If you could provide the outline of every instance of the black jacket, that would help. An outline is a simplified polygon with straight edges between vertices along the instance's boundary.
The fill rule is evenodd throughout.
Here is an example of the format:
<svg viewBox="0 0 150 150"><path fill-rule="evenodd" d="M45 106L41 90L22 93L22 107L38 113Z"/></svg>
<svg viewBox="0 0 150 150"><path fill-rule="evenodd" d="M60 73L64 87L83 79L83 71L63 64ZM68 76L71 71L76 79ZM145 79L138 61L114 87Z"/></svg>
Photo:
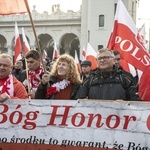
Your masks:
<svg viewBox="0 0 150 150"><path fill-rule="evenodd" d="M12 71L12 75L14 75L19 81L23 83L23 82L26 78L26 72L24 70L20 72L16 72L15 69Z"/></svg>
<svg viewBox="0 0 150 150"><path fill-rule="evenodd" d="M42 85L44 84L40 83L37 90L35 94L35 99L55 99L55 95L54 93L51 97L47 98L46 97L47 85ZM76 83L73 83L72 89L71 92L71 100L72 100L76 99L76 95L80 85ZM51 85L52 85L57 82L57 78L52 76L51 77L49 83Z"/></svg>
<svg viewBox="0 0 150 150"><path fill-rule="evenodd" d="M124 72L125 71L117 70L114 66L114 70L110 72L102 72L98 69L94 72L92 73L90 77L85 80L83 84L80 88L77 97L78 95L78 98L98 99L109 100L115 100L119 99L126 100L140 100L140 99L136 94L136 90L133 85L133 81L132 83L133 78L132 75L129 75Z"/></svg>

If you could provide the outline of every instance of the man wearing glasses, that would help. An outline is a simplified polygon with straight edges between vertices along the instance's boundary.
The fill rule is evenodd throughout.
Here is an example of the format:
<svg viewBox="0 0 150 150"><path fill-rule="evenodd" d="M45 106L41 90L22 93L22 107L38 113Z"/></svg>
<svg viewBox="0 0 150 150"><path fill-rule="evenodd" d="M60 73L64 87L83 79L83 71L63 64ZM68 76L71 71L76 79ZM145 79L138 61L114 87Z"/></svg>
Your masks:
<svg viewBox="0 0 150 150"><path fill-rule="evenodd" d="M85 80L78 93L78 97L81 98L95 99L104 100L129 100L140 100L140 98L136 95L136 91L135 90L132 86L133 86L132 78L126 74L125 74L122 72L118 72L118 70L116 66L114 64L114 59L115 57L113 51L106 49L100 49L97 54L98 68L94 71L90 77Z"/></svg>
<svg viewBox="0 0 150 150"><path fill-rule="evenodd" d="M13 61L11 56L7 54L3 54L5 53L1 54L0 55L0 103L1 103L8 99L28 99L28 95L25 88L24 87L21 82L16 79L16 77L11 74L13 66Z"/></svg>

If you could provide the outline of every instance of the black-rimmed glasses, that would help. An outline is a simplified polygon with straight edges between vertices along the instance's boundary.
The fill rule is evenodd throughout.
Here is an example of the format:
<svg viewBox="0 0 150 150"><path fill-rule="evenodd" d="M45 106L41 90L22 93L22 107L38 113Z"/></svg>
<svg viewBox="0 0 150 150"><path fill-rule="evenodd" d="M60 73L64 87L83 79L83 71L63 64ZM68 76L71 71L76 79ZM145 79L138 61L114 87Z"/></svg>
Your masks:
<svg viewBox="0 0 150 150"><path fill-rule="evenodd" d="M111 56L105 56L101 57L98 57L99 62L100 61L102 60L105 61L109 61L107 60L114 57Z"/></svg>

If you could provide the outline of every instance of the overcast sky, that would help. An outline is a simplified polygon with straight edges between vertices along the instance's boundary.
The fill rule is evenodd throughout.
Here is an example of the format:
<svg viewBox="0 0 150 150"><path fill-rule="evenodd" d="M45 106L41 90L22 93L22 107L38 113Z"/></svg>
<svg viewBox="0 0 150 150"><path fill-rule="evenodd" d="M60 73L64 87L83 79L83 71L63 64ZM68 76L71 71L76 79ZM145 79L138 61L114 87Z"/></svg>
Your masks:
<svg viewBox="0 0 150 150"><path fill-rule="evenodd" d="M33 5L36 5L36 10L40 12L47 11L50 13L51 13L52 7L52 5L57 4L55 5L60 4L60 9L65 12L67 12L67 10L72 10L76 11L80 10L80 6L82 2L82 0L74 0L76 1L70 0L28 0L29 6L30 4L30 8L31 10L33 9Z"/></svg>

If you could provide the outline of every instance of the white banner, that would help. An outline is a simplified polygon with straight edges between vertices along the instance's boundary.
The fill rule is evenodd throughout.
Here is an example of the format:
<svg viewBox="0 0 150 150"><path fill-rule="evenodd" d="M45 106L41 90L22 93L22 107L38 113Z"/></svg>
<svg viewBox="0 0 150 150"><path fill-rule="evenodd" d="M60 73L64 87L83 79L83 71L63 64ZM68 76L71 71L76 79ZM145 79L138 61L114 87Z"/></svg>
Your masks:
<svg viewBox="0 0 150 150"><path fill-rule="evenodd" d="M12 147L11 148L19 143L23 145L38 145L59 146L59 148L54 148L50 150L61 149L76 149L85 149L89 147L91 150L96 149L105 149L134 150L150 150L150 103L143 102L107 101L83 100L39 100L9 100L5 102L0 104L0 146L1 150L9 150L7 144ZM36 150L40 150L37 147ZM42 150L48 150L43 148Z"/></svg>

